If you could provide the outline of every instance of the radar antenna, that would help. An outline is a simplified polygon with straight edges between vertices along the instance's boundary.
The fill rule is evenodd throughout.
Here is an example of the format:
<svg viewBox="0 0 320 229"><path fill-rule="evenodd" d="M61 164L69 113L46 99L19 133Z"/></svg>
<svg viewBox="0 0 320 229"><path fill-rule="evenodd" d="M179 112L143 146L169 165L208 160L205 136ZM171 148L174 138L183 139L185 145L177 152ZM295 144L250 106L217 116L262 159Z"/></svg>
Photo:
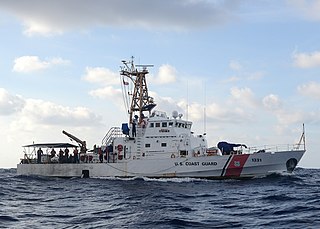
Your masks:
<svg viewBox="0 0 320 229"><path fill-rule="evenodd" d="M132 82L133 86L133 92L129 92L123 95L129 98L131 95L130 108L128 109L129 117L129 123L132 123L135 112L137 112L139 117L139 124L144 117L143 111L147 111L150 112L156 105L153 100L153 98L149 96L148 91L146 79L146 75L149 73L147 67L153 67L153 65L135 65L133 56L131 61L122 61L123 65L120 69L120 76L122 76L124 86L129 86L129 83L123 78L128 78ZM139 66L142 69L138 69Z"/></svg>

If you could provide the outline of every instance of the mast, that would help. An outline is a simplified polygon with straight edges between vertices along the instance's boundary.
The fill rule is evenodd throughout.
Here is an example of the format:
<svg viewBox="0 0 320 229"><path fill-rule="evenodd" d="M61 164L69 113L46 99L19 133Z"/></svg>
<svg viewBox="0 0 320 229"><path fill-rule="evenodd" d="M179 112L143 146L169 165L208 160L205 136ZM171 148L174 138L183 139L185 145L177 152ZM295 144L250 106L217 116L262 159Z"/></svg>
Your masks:
<svg viewBox="0 0 320 229"><path fill-rule="evenodd" d="M144 115L143 112L146 111L150 112L156 105L153 100L153 98L149 96L147 84L146 80L146 76L149 72L148 73L147 67L151 67L154 65L134 65L133 56L131 61L127 61L123 60L122 62L124 66L121 67L120 75L123 77L126 77L132 81L133 85L133 91L131 95L129 92L128 96L132 96L130 104L130 109L128 110L129 116L129 123L132 123L135 112L137 112L139 118L138 122L140 123L143 119ZM137 67L141 67L143 69L138 69ZM123 81L124 85L126 83Z"/></svg>

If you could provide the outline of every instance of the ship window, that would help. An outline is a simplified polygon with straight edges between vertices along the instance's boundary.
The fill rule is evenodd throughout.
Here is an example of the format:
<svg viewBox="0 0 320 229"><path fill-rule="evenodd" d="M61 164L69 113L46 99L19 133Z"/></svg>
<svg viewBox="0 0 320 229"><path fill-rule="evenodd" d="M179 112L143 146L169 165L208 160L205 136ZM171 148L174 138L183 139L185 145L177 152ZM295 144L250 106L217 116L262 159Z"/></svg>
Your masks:
<svg viewBox="0 0 320 229"><path fill-rule="evenodd" d="M166 147L167 145L167 143L161 143L161 147Z"/></svg>
<svg viewBox="0 0 320 229"><path fill-rule="evenodd" d="M153 128L154 127L154 123L150 123L150 127Z"/></svg>
<svg viewBox="0 0 320 229"><path fill-rule="evenodd" d="M156 123L156 127L160 127L160 123Z"/></svg>
<svg viewBox="0 0 320 229"><path fill-rule="evenodd" d="M148 144L145 144L146 149L147 148L150 148L150 144L146 143Z"/></svg>
<svg viewBox="0 0 320 229"><path fill-rule="evenodd" d="M162 127L167 127L167 122L163 122L162 125Z"/></svg>
<svg viewBox="0 0 320 229"><path fill-rule="evenodd" d="M182 157L186 157L188 154L189 153L185 150L181 150L180 153L181 158Z"/></svg>
<svg viewBox="0 0 320 229"><path fill-rule="evenodd" d="M169 127L172 127L173 126L173 122L169 122Z"/></svg>

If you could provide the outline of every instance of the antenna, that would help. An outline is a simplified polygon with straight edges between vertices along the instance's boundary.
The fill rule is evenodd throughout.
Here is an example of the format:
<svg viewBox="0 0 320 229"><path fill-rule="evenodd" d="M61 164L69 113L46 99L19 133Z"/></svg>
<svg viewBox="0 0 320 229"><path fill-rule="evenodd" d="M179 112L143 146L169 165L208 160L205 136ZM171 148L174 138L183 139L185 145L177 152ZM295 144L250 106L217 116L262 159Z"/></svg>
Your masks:
<svg viewBox="0 0 320 229"><path fill-rule="evenodd" d="M188 79L187 82L187 98L186 111L186 119L188 122L188 108L189 98L188 85Z"/></svg>
<svg viewBox="0 0 320 229"><path fill-rule="evenodd" d="M206 134L206 86L205 81L203 81L204 93L204 115L203 113L204 117L204 134Z"/></svg>

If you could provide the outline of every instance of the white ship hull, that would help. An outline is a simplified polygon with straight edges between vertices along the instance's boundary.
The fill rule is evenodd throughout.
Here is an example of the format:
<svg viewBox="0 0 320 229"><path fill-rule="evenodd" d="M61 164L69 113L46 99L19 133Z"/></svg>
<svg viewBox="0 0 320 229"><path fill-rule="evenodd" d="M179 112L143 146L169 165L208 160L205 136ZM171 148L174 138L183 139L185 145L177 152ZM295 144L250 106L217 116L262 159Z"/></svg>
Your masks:
<svg viewBox="0 0 320 229"><path fill-rule="evenodd" d="M123 160L123 162L111 163L75 163L57 164L17 164L17 173L21 175L34 175L54 177L145 177L154 177L158 178L169 177L189 177L215 179L242 178L248 178L265 176L274 173L283 173L292 172L303 155L305 150L297 150L293 151L268 152L249 154L214 156L207 156L183 158L176 158L152 159L145 158L138 160Z"/></svg>
<svg viewBox="0 0 320 229"><path fill-rule="evenodd" d="M261 149L256 147L248 147L244 144L221 141L215 146L208 147L206 133L198 135L194 134L191 121L182 119L183 115L174 110L169 117L166 112L153 110L156 105L153 99L148 93L146 78L148 65L139 65L141 69L135 67L133 60L129 62L122 61L123 65L120 72L120 81L124 84L122 88L127 107L129 119L127 123L122 123L121 128L117 126L111 127L102 140L100 146L94 145L93 150L88 150L86 142L65 131L63 133L78 144L78 146L68 143L45 143L26 145L24 155L17 167L17 173L21 175L32 175L64 177L187 177L221 179L228 178L248 178L268 175L274 173L292 172L305 152L305 138L304 131L298 144L280 151L277 145L275 149L271 147ZM299 150L301 146L304 150ZM55 151L59 149L59 154ZM46 149L44 153L42 149Z"/></svg>

